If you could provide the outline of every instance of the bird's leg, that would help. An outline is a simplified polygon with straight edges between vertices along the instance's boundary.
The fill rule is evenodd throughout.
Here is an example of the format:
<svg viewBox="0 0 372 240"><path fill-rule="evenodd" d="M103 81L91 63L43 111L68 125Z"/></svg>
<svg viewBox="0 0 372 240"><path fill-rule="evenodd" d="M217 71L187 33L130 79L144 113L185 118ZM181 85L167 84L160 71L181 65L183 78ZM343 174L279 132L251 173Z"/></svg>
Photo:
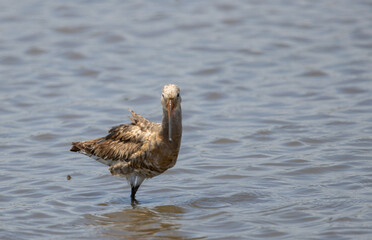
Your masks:
<svg viewBox="0 0 372 240"><path fill-rule="evenodd" d="M131 197L132 201L133 201L137 200L135 199L135 195L139 187L139 186L140 185L136 186L131 185Z"/></svg>

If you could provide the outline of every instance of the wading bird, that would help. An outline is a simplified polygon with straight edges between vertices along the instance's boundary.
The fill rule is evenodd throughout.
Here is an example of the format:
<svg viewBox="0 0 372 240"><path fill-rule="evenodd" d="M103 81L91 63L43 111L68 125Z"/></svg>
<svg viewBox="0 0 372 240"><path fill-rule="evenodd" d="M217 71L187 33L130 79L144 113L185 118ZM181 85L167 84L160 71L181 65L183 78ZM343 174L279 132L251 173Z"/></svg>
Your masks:
<svg viewBox="0 0 372 240"><path fill-rule="evenodd" d="M117 176L125 176L131 186L131 199L135 202L135 194L142 183L145 179L154 177L162 173L175 165L179 152L182 134L182 119L180 91L179 87L173 84L163 86L161 100L163 114L161 123L156 123L152 122L130 110L132 115L131 119L131 123L112 127L107 136L91 140L72 143L72 147L70 151L82 153L108 166L112 175Z"/></svg>

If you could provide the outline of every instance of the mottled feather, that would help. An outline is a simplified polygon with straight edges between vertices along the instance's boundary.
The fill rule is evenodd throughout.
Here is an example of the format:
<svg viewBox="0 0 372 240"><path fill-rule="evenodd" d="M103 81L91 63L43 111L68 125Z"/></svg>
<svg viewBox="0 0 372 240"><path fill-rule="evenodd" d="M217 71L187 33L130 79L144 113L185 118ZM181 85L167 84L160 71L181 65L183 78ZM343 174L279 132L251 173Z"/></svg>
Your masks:
<svg viewBox="0 0 372 240"><path fill-rule="evenodd" d="M133 117L131 119L133 123L119 125L111 128L108 132L109 133L106 137L80 142L74 142L71 151L79 151L87 155L99 158L99 161L109 166L118 162L119 161L123 161L128 162L132 156L139 152L139 150L146 151L150 150L141 148L146 147L146 143L150 135L156 133L151 131L152 128L160 127L160 124L153 123L136 113L131 111Z"/></svg>

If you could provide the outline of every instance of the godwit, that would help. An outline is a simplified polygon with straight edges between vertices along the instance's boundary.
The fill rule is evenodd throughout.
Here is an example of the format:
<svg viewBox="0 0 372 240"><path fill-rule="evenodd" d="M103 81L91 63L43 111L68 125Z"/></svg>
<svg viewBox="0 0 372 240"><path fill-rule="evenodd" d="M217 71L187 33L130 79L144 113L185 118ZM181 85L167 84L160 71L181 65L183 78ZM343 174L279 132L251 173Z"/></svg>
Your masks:
<svg viewBox="0 0 372 240"><path fill-rule="evenodd" d="M130 124L124 124L113 127L108 132L109 134L105 137L79 142L73 142L72 147L70 151L77 152L87 155L104 164L109 166L111 174L117 176L125 176L131 186L131 199L135 201L135 194L142 183L145 179L154 177L162 173L175 165L180 147L182 132L182 119L180 91L179 87L173 84L168 84L163 87L162 91L161 102L163 110L162 123L156 123L152 122L130 110L132 115Z"/></svg>

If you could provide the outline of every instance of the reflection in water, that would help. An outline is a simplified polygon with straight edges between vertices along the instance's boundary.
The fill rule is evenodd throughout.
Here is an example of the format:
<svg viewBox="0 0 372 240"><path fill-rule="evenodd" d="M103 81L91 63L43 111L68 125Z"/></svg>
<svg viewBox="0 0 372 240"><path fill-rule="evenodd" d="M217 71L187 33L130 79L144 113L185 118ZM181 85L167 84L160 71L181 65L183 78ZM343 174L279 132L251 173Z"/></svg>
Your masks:
<svg viewBox="0 0 372 240"><path fill-rule="evenodd" d="M185 211L183 208L177 206L171 205L158 206L153 208L152 209L133 204L133 208L123 209L122 211L106 213L101 215L94 215L88 214L84 216L90 223L100 228L100 232L106 237L124 237L132 239L148 239L149 236L164 239L184 239L187 237L178 230L182 227L178 220L179 220Z"/></svg>

